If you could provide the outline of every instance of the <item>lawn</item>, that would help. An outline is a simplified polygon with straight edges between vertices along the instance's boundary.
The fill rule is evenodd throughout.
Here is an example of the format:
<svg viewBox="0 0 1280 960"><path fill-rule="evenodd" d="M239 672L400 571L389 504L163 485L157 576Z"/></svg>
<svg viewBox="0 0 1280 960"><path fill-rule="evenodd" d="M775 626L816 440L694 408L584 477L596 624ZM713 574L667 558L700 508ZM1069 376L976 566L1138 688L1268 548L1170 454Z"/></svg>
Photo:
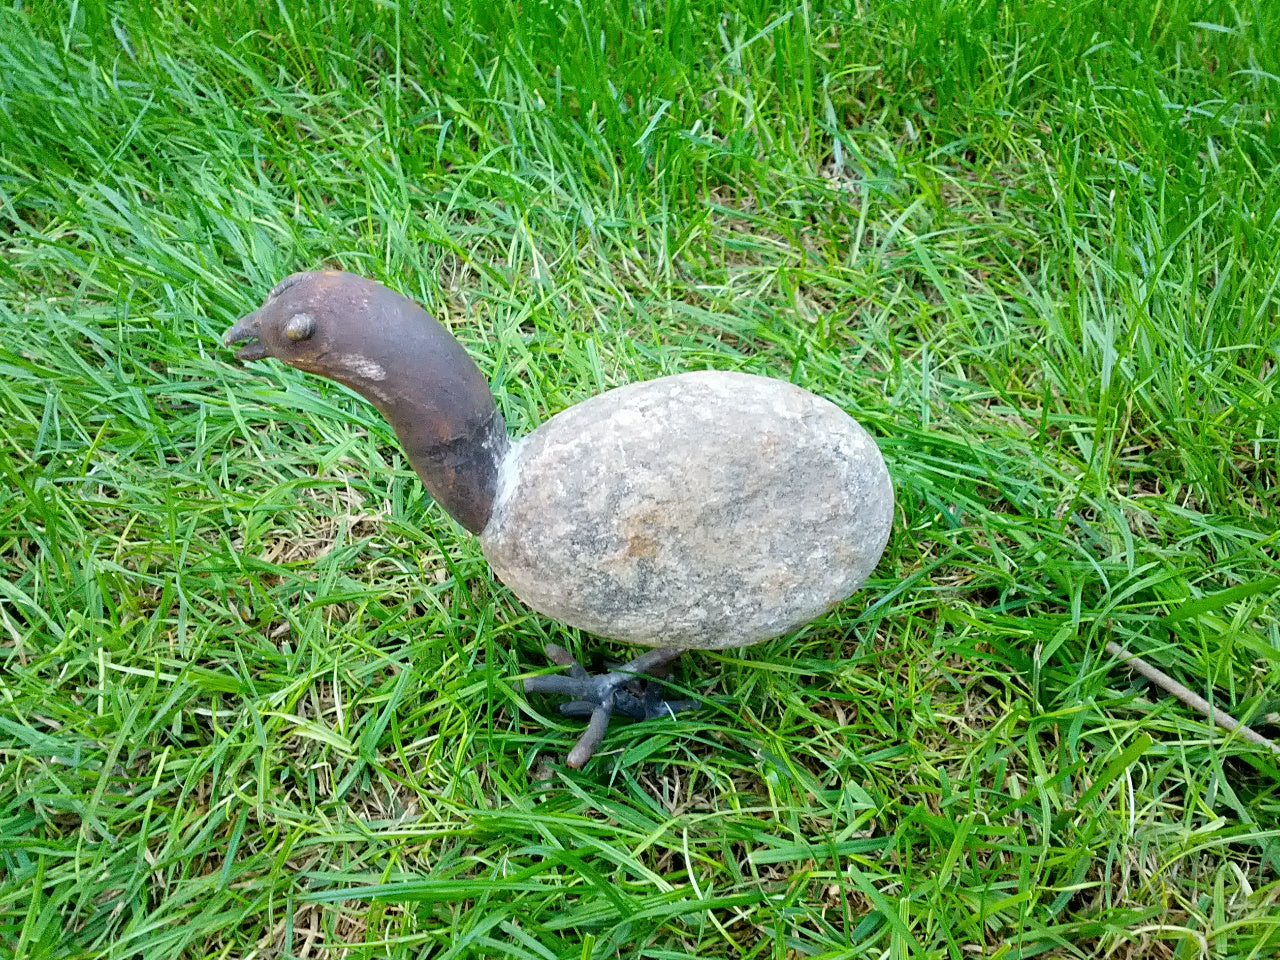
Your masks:
<svg viewBox="0 0 1280 960"><path fill-rule="evenodd" d="M1280 758L1169 696L1107 650L1118 643L1270 738L1280 734L1280 5L1273 2L889 0L794 4L698 0L118 3L10 3L0 17L0 956L20 958L704 958L971 957L1268 958L1280 956ZM599 755L581 772L563 763L582 726L520 688L553 640L596 663L635 652L533 615L492 577L475 542L429 500L378 413L345 389L274 363L237 365L218 338L286 273L330 265L372 276L419 300L469 347L516 433L605 388L670 373L716 367L787 378L839 403L877 436L897 487L897 515L888 550L863 592L795 634L740 650L687 657L677 685L708 702L700 712L644 724L615 723Z"/></svg>

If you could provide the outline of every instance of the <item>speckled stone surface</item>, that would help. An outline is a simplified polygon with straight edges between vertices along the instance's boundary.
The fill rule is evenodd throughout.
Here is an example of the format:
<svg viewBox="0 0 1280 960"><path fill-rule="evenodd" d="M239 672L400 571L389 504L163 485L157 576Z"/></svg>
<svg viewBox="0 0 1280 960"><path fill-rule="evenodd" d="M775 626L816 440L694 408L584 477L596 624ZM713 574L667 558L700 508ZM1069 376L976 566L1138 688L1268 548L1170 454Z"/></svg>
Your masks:
<svg viewBox="0 0 1280 960"><path fill-rule="evenodd" d="M886 544L894 514L892 483L874 440L859 424L830 402L783 381L730 372L698 372L648 381L609 391L563 411L515 445L500 470L497 500L480 542L497 576L534 610L601 636L656 646L719 648L749 644L787 632L816 617L853 593L873 570Z"/></svg>

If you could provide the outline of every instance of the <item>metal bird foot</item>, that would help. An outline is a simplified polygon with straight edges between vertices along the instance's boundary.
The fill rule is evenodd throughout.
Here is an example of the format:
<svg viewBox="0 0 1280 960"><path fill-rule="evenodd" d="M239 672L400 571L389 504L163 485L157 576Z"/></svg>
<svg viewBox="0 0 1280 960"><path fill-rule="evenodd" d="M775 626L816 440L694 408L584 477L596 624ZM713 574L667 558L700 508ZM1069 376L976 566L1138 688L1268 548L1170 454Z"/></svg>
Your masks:
<svg viewBox="0 0 1280 960"><path fill-rule="evenodd" d="M638 720L649 720L700 707L698 700L666 700L661 679L668 664L680 655L680 650L669 648L655 649L607 673L590 675L566 649L556 644L547 644L544 651L554 663L568 668L568 674L541 676L525 679L524 692L564 695L573 698L559 707L564 716L590 717L587 728L567 758L568 765L577 769L585 765L603 741L611 716L616 713Z"/></svg>

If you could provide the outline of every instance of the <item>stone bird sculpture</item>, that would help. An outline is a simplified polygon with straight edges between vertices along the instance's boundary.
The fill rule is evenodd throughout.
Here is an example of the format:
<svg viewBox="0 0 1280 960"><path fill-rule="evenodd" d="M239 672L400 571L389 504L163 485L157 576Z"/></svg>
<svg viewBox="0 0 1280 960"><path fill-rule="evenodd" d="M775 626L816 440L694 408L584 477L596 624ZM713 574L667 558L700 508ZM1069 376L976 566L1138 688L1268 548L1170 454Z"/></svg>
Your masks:
<svg viewBox="0 0 1280 960"><path fill-rule="evenodd" d="M496 576L534 611L600 636L658 648L609 673L591 677L560 646L548 645L548 656L570 672L526 679L525 691L569 695L562 712L591 718L567 762L581 767L600 744L613 712L646 719L697 704L664 701L659 682L632 683L639 677L658 677L682 650L738 647L782 635L832 608L854 592L874 569L888 540L894 509L892 482L876 444L862 427L836 405L788 382L734 372L691 372L616 388L564 410L523 438L511 439L483 375L453 336L415 302L374 281L352 274L328 270L294 274L275 286L260 309L241 318L224 336L244 362L269 357L345 384L373 404L389 422L430 495L478 540Z"/></svg>

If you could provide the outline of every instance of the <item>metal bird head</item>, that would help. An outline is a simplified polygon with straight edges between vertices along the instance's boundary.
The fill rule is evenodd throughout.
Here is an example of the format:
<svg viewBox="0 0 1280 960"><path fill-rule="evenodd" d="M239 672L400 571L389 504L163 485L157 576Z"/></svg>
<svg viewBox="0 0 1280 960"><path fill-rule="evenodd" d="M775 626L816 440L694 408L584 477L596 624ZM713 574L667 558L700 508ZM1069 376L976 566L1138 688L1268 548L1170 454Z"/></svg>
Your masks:
<svg viewBox="0 0 1280 960"><path fill-rule="evenodd" d="M239 319L223 336L226 346L242 344L234 356L245 361L274 357L294 367L338 381L356 390L387 413L390 406L409 404L416 417L439 423L446 439L458 421L487 420L494 408L485 378L451 334L414 301L369 278L336 270L295 273L277 284L259 309Z"/></svg>
<svg viewBox="0 0 1280 960"><path fill-rule="evenodd" d="M333 353L342 332L342 322L335 319L335 308L353 307L343 288L349 285L348 275L335 271L294 273L276 285L259 309L240 318L224 335L224 345L244 344L235 354L238 360L249 361L273 357L304 370L329 375L336 359Z"/></svg>

